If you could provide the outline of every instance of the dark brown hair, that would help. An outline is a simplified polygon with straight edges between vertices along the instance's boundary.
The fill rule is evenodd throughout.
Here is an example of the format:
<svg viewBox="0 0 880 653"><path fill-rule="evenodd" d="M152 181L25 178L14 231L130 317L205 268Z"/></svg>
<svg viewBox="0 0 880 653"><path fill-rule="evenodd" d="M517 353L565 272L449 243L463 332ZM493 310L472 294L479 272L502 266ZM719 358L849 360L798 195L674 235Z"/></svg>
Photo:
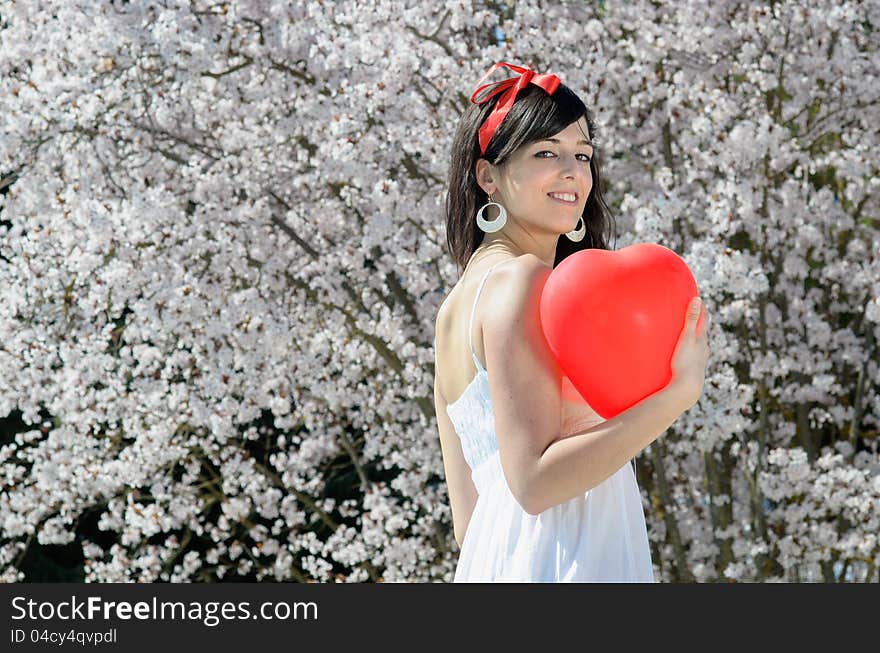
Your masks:
<svg viewBox="0 0 880 653"><path fill-rule="evenodd" d="M543 88L530 84L519 92L509 112L497 128L482 157L479 151L478 130L503 93L497 94L481 105L470 102L461 117L452 145L445 207L448 251L459 267L459 276L485 234L476 224L476 214L479 207L489 201L487 193L476 183L475 168L476 160L483 158L495 166L504 164L518 148L544 138L552 137L582 117L586 117L589 132L588 140L595 142L590 164L593 184L582 215L587 232L581 242L572 242L563 234L558 239L554 267L573 252L591 248L608 249L608 239L613 235L616 240L616 224L602 195L600 148L595 144L596 127L592 113L576 94L564 84L560 84L553 95L548 95ZM495 87L488 87L484 93L490 92Z"/></svg>

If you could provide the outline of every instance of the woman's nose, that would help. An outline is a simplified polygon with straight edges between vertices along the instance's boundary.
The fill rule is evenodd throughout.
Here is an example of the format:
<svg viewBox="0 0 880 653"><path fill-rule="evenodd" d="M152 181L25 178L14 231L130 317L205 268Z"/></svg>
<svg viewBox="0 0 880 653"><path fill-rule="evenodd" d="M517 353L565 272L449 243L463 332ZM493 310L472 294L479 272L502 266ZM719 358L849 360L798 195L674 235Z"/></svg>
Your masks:
<svg viewBox="0 0 880 653"><path fill-rule="evenodd" d="M563 157L560 164L563 174L568 178L574 179L580 176L586 177L590 175L589 167L579 160L574 155L570 157Z"/></svg>

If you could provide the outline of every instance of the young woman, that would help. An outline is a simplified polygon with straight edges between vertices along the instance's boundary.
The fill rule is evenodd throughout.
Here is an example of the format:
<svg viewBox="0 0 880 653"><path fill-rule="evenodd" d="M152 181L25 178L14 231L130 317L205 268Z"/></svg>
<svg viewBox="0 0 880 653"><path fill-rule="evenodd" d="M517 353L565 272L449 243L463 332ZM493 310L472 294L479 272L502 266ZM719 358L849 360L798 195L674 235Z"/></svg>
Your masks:
<svg viewBox="0 0 880 653"><path fill-rule="evenodd" d="M484 75L503 65L521 74L498 84L483 100L473 99L486 85L476 89L454 137L446 207L448 247L462 274L439 310L435 330L435 405L456 541L461 550L453 582L654 582L654 575L641 500L631 460L700 398L708 354L706 313L696 330L702 306L695 301L688 309L672 363L673 378L669 385L609 420L603 420L586 403L561 370L542 334L538 307L542 288L554 266L574 251L590 247L608 249L605 241L612 226L601 193L598 156L592 143L596 127L586 105L555 77L500 61Z"/></svg>

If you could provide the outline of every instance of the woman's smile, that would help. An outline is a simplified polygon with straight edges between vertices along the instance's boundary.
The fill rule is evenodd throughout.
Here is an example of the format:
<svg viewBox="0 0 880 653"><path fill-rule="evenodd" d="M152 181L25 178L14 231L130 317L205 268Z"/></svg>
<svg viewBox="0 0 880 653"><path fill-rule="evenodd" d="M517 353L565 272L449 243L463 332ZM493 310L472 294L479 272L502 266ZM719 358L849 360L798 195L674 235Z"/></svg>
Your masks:
<svg viewBox="0 0 880 653"><path fill-rule="evenodd" d="M555 196L548 194L548 197L552 200L558 203L568 206L577 206L577 199L570 201L566 201Z"/></svg>

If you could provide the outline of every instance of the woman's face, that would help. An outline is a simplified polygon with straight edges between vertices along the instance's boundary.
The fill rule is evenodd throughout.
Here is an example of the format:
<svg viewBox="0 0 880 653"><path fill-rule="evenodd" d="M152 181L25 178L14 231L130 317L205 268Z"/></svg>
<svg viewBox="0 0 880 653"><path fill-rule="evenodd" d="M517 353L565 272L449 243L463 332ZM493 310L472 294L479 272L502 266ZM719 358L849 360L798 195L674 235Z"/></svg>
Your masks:
<svg viewBox="0 0 880 653"><path fill-rule="evenodd" d="M592 186L590 163L593 153L593 147L581 141L588 140L587 120L583 117L554 136L559 142L546 140L525 144L512 155L504 166L492 167L484 160L478 161L478 180L488 182L479 184L507 209L509 218L516 219L528 232L547 232L557 236L576 228ZM551 192L575 193L577 197L572 205L560 203L549 196ZM481 178L480 173L489 176Z"/></svg>

